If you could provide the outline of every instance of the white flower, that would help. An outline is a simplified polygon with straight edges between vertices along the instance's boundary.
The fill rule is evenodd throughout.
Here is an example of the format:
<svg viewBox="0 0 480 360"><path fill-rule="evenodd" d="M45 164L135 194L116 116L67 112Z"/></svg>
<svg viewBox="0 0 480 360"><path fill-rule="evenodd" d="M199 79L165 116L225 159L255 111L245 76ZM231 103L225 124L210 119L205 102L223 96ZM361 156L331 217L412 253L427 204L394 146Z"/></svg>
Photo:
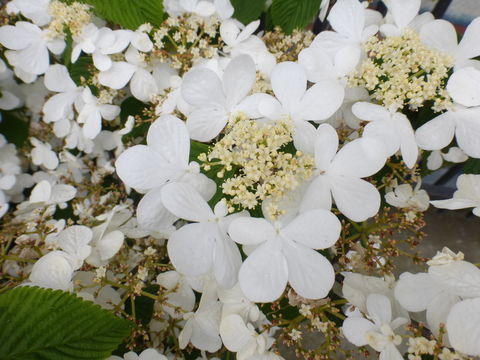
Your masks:
<svg viewBox="0 0 480 360"><path fill-rule="evenodd" d="M41 26L47 25L51 21L51 17L49 13L49 8L50 0L12 0L7 3L6 6L7 13L11 14L15 14L20 13L27 18L33 21L34 25Z"/></svg>
<svg viewBox="0 0 480 360"><path fill-rule="evenodd" d="M384 360L402 360L403 358L396 346L400 345L402 341L402 337L394 333L395 330L408 322L407 319L400 317L396 318L392 321L391 302L386 296L378 294L370 294L367 299L366 304L369 320L361 317L348 317L344 322L342 328L344 334L348 341L357 346L364 346L368 344L374 349L380 353L379 359Z"/></svg>
<svg viewBox="0 0 480 360"><path fill-rule="evenodd" d="M175 17L187 13L192 13L204 17L210 17L216 13L217 13L222 20L230 17L233 15L234 9L229 0L165 0L164 5L166 12L170 15Z"/></svg>
<svg viewBox="0 0 480 360"><path fill-rule="evenodd" d="M273 67L275 66L276 62L274 55L270 53L262 40L257 36L253 34L260 24L260 20L253 21L246 26L234 19L228 19L223 21L220 27L220 34L226 45L223 50L224 52L229 53L233 57L244 54L249 55L253 60L258 70L264 74L269 76Z"/></svg>
<svg viewBox="0 0 480 360"><path fill-rule="evenodd" d="M317 299L327 296L334 282L334 270L328 259L313 249L325 249L334 245L339 236L341 227L339 220L331 213L325 210L311 210L298 216L285 226L279 223L273 225L263 218L240 218L233 221L228 231L233 240L243 245L255 245L256 247L244 262L239 273L239 281L242 291L249 300L256 302L268 302L273 301L280 297L288 282L299 295L306 298Z"/></svg>
<svg viewBox="0 0 480 360"><path fill-rule="evenodd" d="M422 149L429 150L439 150L447 146L455 136L458 146L468 155L476 158L480 158L480 122L477 121L480 114L480 71L472 67L466 67L455 72L450 78L447 84L447 90L454 101L453 108L431 120L416 130L416 139L418 144Z"/></svg>
<svg viewBox="0 0 480 360"><path fill-rule="evenodd" d="M461 174L457 180L457 190L454 194L452 199L431 201L431 204L436 207L453 210L474 207L473 212L476 216L480 216L480 175L466 174Z"/></svg>
<svg viewBox="0 0 480 360"><path fill-rule="evenodd" d="M213 271L216 279L224 288L232 288L237 281L237 276L241 263L241 256L237 247L227 234L228 226L233 219L244 214L228 215L227 204L223 200L217 203L212 211L208 204L192 186L186 183L177 182L165 185L162 189L162 200L165 207L172 213L182 219L196 223L188 224L175 231L170 237L167 244L168 253L172 263L179 272L189 276L200 276Z"/></svg>
<svg viewBox="0 0 480 360"><path fill-rule="evenodd" d="M376 187L361 178L371 176L382 168L386 159L384 145L375 139L369 138L356 139L346 145L337 153L339 144L338 135L330 124L321 124L314 134L314 138L309 140L315 152L315 175L309 184L300 206L300 211L319 208L330 210L333 198L338 209L346 216L354 221L363 221L377 214L380 204L380 195Z"/></svg>
<svg viewBox="0 0 480 360"><path fill-rule="evenodd" d="M84 124L83 131L84 136L89 139L93 139L101 132L102 124L102 119L110 121L116 118L120 112L120 107L116 105L106 104L102 104L99 99L92 95L90 88L86 87L83 91L82 96L83 104L81 105L77 121Z"/></svg>
<svg viewBox="0 0 480 360"><path fill-rule="evenodd" d="M386 19L389 23L383 24L380 28L381 33L387 37L394 36L400 36L406 28L411 28L415 29L417 28L416 24L422 25L426 22L433 20L433 16L427 13L422 16L417 16L421 5L421 0L389 0L385 2L389 11Z"/></svg>
<svg viewBox="0 0 480 360"><path fill-rule="evenodd" d="M251 359L251 356L264 354L273 343L273 338L270 338L267 333L258 334L252 324L246 323L242 317L235 314L231 314L222 318L219 330L223 343L227 349L237 353L236 358L239 360L244 360Z"/></svg>
<svg viewBox="0 0 480 360"><path fill-rule="evenodd" d="M73 186L61 184L52 184L47 180L41 180L32 190L28 202L25 202L19 205L16 213L20 214L28 212L36 208L47 206L48 207L54 207L58 205L61 208L65 208L67 202L74 198L76 194L76 190Z"/></svg>
<svg viewBox="0 0 480 360"><path fill-rule="evenodd" d="M187 117L187 127L192 139L205 142L210 141L221 132L227 123L229 118L239 112L245 113L254 119L260 117L257 107L264 94L256 94L247 96L255 82L256 74L254 61L247 55L240 55L230 61L225 70L221 79L215 72L205 67L195 67L185 75L182 85L182 95L185 101L193 106L193 110Z"/></svg>
<svg viewBox="0 0 480 360"><path fill-rule="evenodd" d="M419 180L414 190L410 184L404 184L397 186L394 190L389 192L385 194L385 199L387 203L398 208L405 208L412 209L423 212L427 210L429 206L429 198L428 194L424 189L420 189L421 183Z"/></svg>
<svg viewBox="0 0 480 360"><path fill-rule="evenodd" d="M150 127L147 136L147 145L139 145L129 148L119 156L115 164L118 175L125 184L141 192L146 193L137 207L137 215L140 225L148 229L162 231L171 227L177 218L166 210L162 203L161 194L161 187L168 182L179 181L189 183L195 187L206 200L210 199L216 191L216 184L200 172L199 165L195 162L189 163L190 145L190 140L186 126L180 119L170 115L165 115L156 120Z"/></svg>
<svg viewBox="0 0 480 360"><path fill-rule="evenodd" d="M435 150L431 152L431 153L427 159L427 168L430 170L438 170L442 165L444 160L448 162L455 163L460 163L464 162L468 160L468 155L466 155L464 151L457 147L450 147L447 153L443 153L439 150Z"/></svg>
<svg viewBox="0 0 480 360"><path fill-rule="evenodd" d="M323 48L329 52L334 57L339 51L348 47L354 48L348 51L357 52L361 50L362 43L378 32L378 25L368 24L366 20L367 12L363 5L358 0L338 0L332 8L328 17L328 20L334 31L322 31L314 40L310 46ZM344 61L348 61L346 58Z"/></svg>
<svg viewBox="0 0 480 360"><path fill-rule="evenodd" d="M359 102L352 106L353 113L359 118L369 122L365 127L363 137L373 137L383 142L388 156L395 154L399 149L406 165L411 168L415 165L418 155L418 147L415 138L414 131L408 118L403 114L399 112L391 111L379 105L373 104L366 102Z"/></svg>
<svg viewBox="0 0 480 360"><path fill-rule="evenodd" d="M180 349L184 349L190 341L194 347L201 350L205 350L211 352L215 352L220 349L222 343L219 335L219 331L221 304L218 300L216 292L217 286L214 280L209 279L205 281L202 296L200 300L199 306L195 313L188 313L183 316L186 322L178 337Z"/></svg>
<svg viewBox="0 0 480 360"><path fill-rule="evenodd" d="M50 63L49 56L49 50L54 54L58 55L62 53L65 47L65 40L56 38L51 40L48 37L48 30L42 30L35 25L27 22L20 21L15 23L15 26L8 25L0 27L0 43L7 48L12 50L5 51L5 55L11 65L27 73L36 75L40 75L46 72Z"/></svg>
<svg viewBox="0 0 480 360"><path fill-rule="evenodd" d="M91 246L89 245L93 235L91 230L85 226L74 225L60 232L57 237L57 242L60 248L71 256L73 269L77 270L81 267L84 261L91 253Z"/></svg>
<svg viewBox="0 0 480 360"><path fill-rule="evenodd" d="M480 18L477 18L472 21L463 34L462 40L458 43L457 31L450 22L441 19L433 21L425 25L421 28L420 35L421 39L425 44L437 49L444 53L454 57L455 63L455 69L458 69L469 66L473 66L480 69L480 62L477 60L472 60L480 55Z"/></svg>
<svg viewBox="0 0 480 360"><path fill-rule="evenodd" d="M144 350L138 355L135 352L131 351L124 354L123 357L114 356L110 356L107 360L162 360L167 360L167 357L159 353L156 349L152 348L148 348Z"/></svg>
<svg viewBox="0 0 480 360"><path fill-rule="evenodd" d="M43 106L43 120L47 123L65 120L73 118L74 114L72 106L79 98L84 87L77 87L71 78L67 69L64 65L56 64L50 66L45 74L44 80L46 88L51 91L57 92L60 94L55 94L46 101Z"/></svg>
<svg viewBox="0 0 480 360"><path fill-rule="evenodd" d="M278 120L289 118L293 121L294 128L293 137L295 146L298 150L313 152L307 141L315 130L315 127L307 121L319 121L326 120L338 110L342 103L344 96L344 88L335 81L319 81L307 90L307 77L305 69L299 64L292 62L284 62L276 65L271 74L271 81L272 87L275 97L269 96L260 102L259 110L262 115L269 119Z"/></svg>
<svg viewBox="0 0 480 360"><path fill-rule="evenodd" d="M71 281L74 271L71 257L65 251L52 251L38 259L32 269L29 279L31 283L28 284L47 288L63 290L69 290L73 287Z"/></svg>
<svg viewBox="0 0 480 360"><path fill-rule="evenodd" d="M155 282L168 290L166 299L169 304L179 307L185 311L190 312L194 309L195 303L195 295L191 286L187 280L189 279L176 271L168 271L158 275ZM174 310L171 306L165 305L161 308L172 317L179 317L180 314Z"/></svg>
<svg viewBox="0 0 480 360"><path fill-rule="evenodd" d="M20 160L17 156L17 151L14 144L8 144L4 136L0 133L0 190L8 190L12 189L15 185L17 181L17 176L21 171L20 164Z"/></svg>
<svg viewBox="0 0 480 360"><path fill-rule="evenodd" d="M125 57L126 61L113 62L107 71L102 71L99 75L99 81L102 85L116 89L123 89L130 81L130 89L134 97L144 102L150 102L151 96L160 92L167 88L169 85L170 76L175 73L167 64L159 62L146 62L144 55L137 50L134 46L130 46L125 53Z"/></svg>
<svg viewBox="0 0 480 360"><path fill-rule="evenodd" d="M243 293L239 284L238 283L230 289L226 289L218 288L218 294L219 298L223 305L222 308L222 318L223 318L229 315L234 314L241 316L245 322L255 322L260 319L262 315L257 305L249 300Z"/></svg>
<svg viewBox="0 0 480 360"><path fill-rule="evenodd" d="M480 297L464 300L454 305L451 309L446 321L446 328L450 342L453 348L465 354L473 356L480 356Z"/></svg>
<svg viewBox="0 0 480 360"><path fill-rule="evenodd" d="M33 137L29 139L34 147L31 152L32 163L38 166L43 166L50 170L54 170L58 165L59 161L57 156L55 152L51 150L51 145L48 143L44 143Z"/></svg>

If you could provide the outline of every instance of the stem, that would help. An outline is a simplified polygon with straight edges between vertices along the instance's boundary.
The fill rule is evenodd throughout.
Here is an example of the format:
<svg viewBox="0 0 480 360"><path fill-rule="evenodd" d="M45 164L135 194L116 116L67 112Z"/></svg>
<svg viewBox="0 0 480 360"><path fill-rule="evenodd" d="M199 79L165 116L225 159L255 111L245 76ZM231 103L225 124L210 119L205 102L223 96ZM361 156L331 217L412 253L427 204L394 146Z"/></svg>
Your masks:
<svg viewBox="0 0 480 360"><path fill-rule="evenodd" d="M0 255L0 260L10 260L20 262L25 262L34 263L38 260L33 259L23 258L17 256L11 255Z"/></svg>

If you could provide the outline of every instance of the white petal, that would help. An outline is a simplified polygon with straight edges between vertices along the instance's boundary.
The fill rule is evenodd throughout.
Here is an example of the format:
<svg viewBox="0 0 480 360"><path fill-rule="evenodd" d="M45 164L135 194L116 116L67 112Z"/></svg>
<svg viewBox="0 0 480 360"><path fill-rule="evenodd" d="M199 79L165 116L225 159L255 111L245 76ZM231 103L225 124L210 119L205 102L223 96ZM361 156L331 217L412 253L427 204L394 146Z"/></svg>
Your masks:
<svg viewBox="0 0 480 360"><path fill-rule="evenodd" d="M188 164L190 149L190 138L185 123L176 117L169 115L165 115L156 120L149 128L147 136L147 142L148 146L153 148L157 152L163 155L167 161L180 166L184 166Z"/></svg>
<svg viewBox="0 0 480 360"><path fill-rule="evenodd" d="M74 198L76 194L76 188L72 186L69 185L59 184L52 187L51 195L49 201L51 203L63 203L68 201Z"/></svg>
<svg viewBox="0 0 480 360"><path fill-rule="evenodd" d="M44 80L45 86L48 90L59 92L65 92L78 88L71 78L69 73L66 67L62 65L56 64L50 66L45 74Z"/></svg>
<svg viewBox="0 0 480 360"><path fill-rule="evenodd" d="M303 197L300 208L300 211L303 212L314 209L319 209L330 210L332 205L332 199L329 181L327 176L320 175L315 179L312 182L308 187Z"/></svg>
<svg viewBox="0 0 480 360"><path fill-rule="evenodd" d="M214 238L215 234L212 230L211 224L196 224L191 224L185 225L173 233L168 241L167 246L169 256L177 271L188 276L199 276L205 274L210 271L213 263L214 246L215 246Z"/></svg>
<svg viewBox="0 0 480 360"><path fill-rule="evenodd" d="M421 0L391 0L389 8L393 16L394 20L396 24L400 29L404 29L418 14L419 10L420 10Z"/></svg>
<svg viewBox="0 0 480 360"><path fill-rule="evenodd" d="M101 115L97 108L89 107L87 111L87 107L84 107L77 120L84 123L83 129L83 134L86 138L90 139L94 139L101 131L102 128Z"/></svg>
<svg viewBox="0 0 480 360"><path fill-rule="evenodd" d="M294 115L294 118L306 120L325 120L334 114L341 107L344 97L344 89L338 82L325 80L317 83L307 90L300 103L297 111Z"/></svg>
<svg viewBox="0 0 480 360"><path fill-rule="evenodd" d="M55 289L64 290L68 290L71 285L71 279L74 271L70 261L71 260L65 252L61 251L52 251L40 258L34 265L29 278L34 285Z"/></svg>
<svg viewBox="0 0 480 360"><path fill-rule="evenodd" d="M337 74L335 73L335 69L331 58L327 52L323 48L317 47L310 47L301 51L298 57L298 63L304 67L307 73L308 80L312 82L316 82L324 80L332 80L336 79Z"/></svg>
<svg viewBox="0 0 480 360"><path fill-rule="evenodd" d="M282 104L290 113L296 109L306 91L307 83L306 72L299 64L292 62L283 62L277 65L276 65L271 74L271 84L275 95Z"/></svg>
<svg viewBox="0 0 480 360"><path fill-rule="evenodd" d="M465 300L453 306L447 319L446 327L451 345L457 350L469 355L476 356L480 356L480 298L475 299Z"/></svg>
<svg viewBox="0 0 480 360"><path fill-rule="evenodd" d="M458 48L458 52L457 57L460 57L462 59L470 59L476 57L480 55L480 47L479 43L480 37L480 18L475 18L466 29Z"/></svg>
<svg viewBox="0 0 480 360"><path fill-rule="evenodd" d="M439 150L447 146L453 139L455 132L455 126L454 115L450 110L445 113L440 115L418 128L415 133L416 141L419 147L425 150Z"/></svg>
<svg viewBox="0 0 480 360"><path fill-rule="evenodd" d="M275 242L277 240L271 240L254 250L243 263L239 273L239 281L242 291L249 300L255 302L270 302L279 298L282 294L287 284L288 274L287 261Z"/></svg>
<svg viewBox="0 0 480 360"><path fill-rule="evenodd" d="M395 287L395 298L407 311L418 312L426 310L428 305L442 290L437 284L433 283L432 279L429 274L425 273L412 274L407 272L402 274Z"/></svg>
<svg viewBox="0 0 480 360"><path fill-rule="evenodd" d="M367 102L358 102L353 105L352 110L355 116L356 116L362 120L369 121L380 121L388 119L389 115L388 110L383 107L379 105L372 104Z"/></svg>
<svg viewBox="0 0 480 360"><path fill-rule="evenodd" d="M220 324L220 330L219 328L220 335L225 346L229 350L235 352L239 351L249 342L252 337L251 333L246 326L244 320L240 316L236 314L232 314L227 316L223 318Z"/></svg>
<svg viewBox="0 0 480 360"><path fill-rule="evenodd" d="M480 114L480 107L476 107L471 109L467 109L457 112L456 122L457 126L455 132L458 145L469 157L480 158L480 122L478 121Z"/></svg>
<svg viewBox="0 0 480 360"><path fill-rule="evenodd" d="M145 228L162 232L172 228L174 223L179 218L171 213L164 207L161 196L161 187L150 190L146 193L140 201L137 207L137 220L140 225Z"/></svg>
<svg viewBox="0 0 480 360"><path fill-rule="evenodd" d="M291 239L313 249L325 249L334 245L340 236L341 226L340 222L336 216L329 211L321 209L306 211L300 215L291 222L282 230L282 234L284 234Z"/></svg>
<svg viewBox="0 0 480 360"><path fill-rule="evenodd" d="M73 116L73 111L72 107L77 97L77 93L73 92L69 92L63 93L56 94L48 99L44 104L43 108L44 116L43 120L47 123L56 122L60 120L72 118Z"/></svg>
<svg viewBox="0 0 480 360"><path fill-rule="evenodd" d="M333 29L344 36L353 40L360 40L360 37L365 25L365 9L358 1L352 0L339 0L333 7L328 18L329 21Z"/></svg>
<svg viewBox="0 0 480 360"><path fill-rule="evenodd" d="M380 195L375 186L361 179L336 176L331 178L330 182L333 198L337 207L345 216L354 221L360 222L376 215L379 209L381 200Z"/></svg>
<svg viewBox="0 0 480 360"><path fill-rule="evenodd" d="M96 247L100 255L101 260L107 260L113 257L120 249L123 244L124 238L124 234L119 230L114 230L104 235L96 245Z"/></svg>
<svg viewBox="0 0 480 360"><path fill-rule="evenodd" d="M102 118L108 121L114 120L120 113L120 107L116 105L104 104L99 107L100 115L101 113Z"/></svg>
<svg viewBox="0 0 480 360"><path fill-rule="evenodd" d="M224 108L220 107L212 106L198 109L189 114L186 125L187 124L191 139L203 142L208 142L218 135L223 129L227 123L228 118Z"/></svg>
<svg viewBox="0 0 480 360"><path fill-rule="evenodd" d="M467 67L458 70L453 73L448 82L446 87L453 100L458 103L467 107L478 106L480 105L480 71L472 67Z"/></svg>
<svg viewBox="0 0 480 360"><path fill-rule="evenodd" d="M220 26L220 35L222 39L227 45L232 46L236 44L237 42L237 38L240 32L240 29L237 23L234 19L228 19L224 21L223 21Z"/></svg>
<svg viewBox="0 0 480 360"><path fill-rule="evenodd" d="M213 261L215 278L222 287L226 289L232 288L238 281L238 274L242 261L240 252L235 243L225 234L220 234L215 243L214 257Z"/></svg>
<svg viewBox="0 0 480 360"><path fill-rule="evenodd" d="M87 244L91 241L93 234L91 230L85 226L81 226L75 225L66 229L59 234L57 240L61 248L74 258L82 261L90 255L91 249Z"/></svg>
<svg viewBox="0 0 480 360"><path fill-rule="evenodd" d="M342 148L336 155L329 170L329 173L348 176L359 177L368 177L378 172L384 165L387 158L385 148L381 142L373 138L364 137L364 138L356 139L342 147Z"/></svg>
<svg viewBox="0 0 480 360"><path fill-rule="evenodd" d="M429 266L429 274L436 283L439 284L453 294L466 297L480 297L480 269L468 262L464 261L455 261L448 264L436 266Z"/></svg>
<svg viewBox="0 0 480 360"><path fill-rule="evenodd" d="M95 51L92 55L93 62L95 67L102 72L107 71L110 69L113 64L113 63L109 56L107 55L102 54L101 52Z"/></svg>
<svg viewBox="0 0 480 360"><path fill-rule="evenodd" d="M260 244L273 238L276 236L275 230L269 222L262 218L241 217L232 221L229 227L228 232L234 241L243 245L255 245Z"/></svg>
<svg viewBox="0 0 480 360"><path fill-rule="evenodd" d="M403 160L408 168L413 168L417 161L418 155L418 148L414 132L410 122L407 117L402 114L396 118L396 126L400 140L400 149L402 156Z"/></svg>
<svg viewBox="0 0 480 360"><path fill-rule="evenodd" d="M395 345L391 342L389 343L387 343L387 344L383 351L380 353L379 360L404 360L404 358Z"/></svg>
<svg viewBox="0 0 480 360"><path fill-rule="evenodd" d="M388 324L392 321L391 303L388 297L384 295L378 294L370 294L367 299L366 305L367 309L369 315L375 323L375 324L379 326L383 324Z"/></svg>
<svg viewBox="0 0 480 360"><path fill-rule="evenodd" d="M134 97L144 102L148 102L151 100L151 96L158 93L158 88L154 78L151 73L143 69L137 69L131 79L130 84L130 89Z"/></svg>
<svg viewBox="0 0 480 360"><path fill-rule="evenodd" d="M453 25L449 22L443 19L439 19L428 23L423 26L420 31L420 37L423 43L429 46L439 50L445 53L453 56L456 53L458 41L457 40L457 34L455 29Z"/></svg>
<svg viewBox="0 0 480 360"><path fill-rule="evenodd" d="M318 299L326 297L333 286L335 279L335 275L333 267L330 263L324 256L317 252L300 244L289 243L285 247L283 252L288 264L288 280L293 289L301 296L310 299Z"/></svg>
<svg viewBox="0 0 480 360"><path fill-rule="evenodd" d="M370 321L364 318L358 317L349 317L343 322L342 329L344 334L348 341L357 346L364 346L368 344L366 336L367 332L375 330L375 325Z"/></svg>
<svg viewBox="0 0 480 360"><path fill-rule="evenodd" d="M323 124L318 127L316 132L315 149L315 162L317 169L325 171L329 169L332 161L336 154L339 144L338 136L335 129L331 125L327 124Z"/></svg>
<svg viewBox="0 0 480 360"><path fill-rule="evenodd" d="M120 155L115 164L118 176L129 186L137 189L146 190L160 186L169 180L172 173L167 170L167 165L159 154L153 151L149 147L142 145L137 145L128 149Z"/></svg>
<svg viewBox="0 0 480 360"><path fill-rule="evenodd" d="M316 136L315 132L315 128L312 124L307 121L299 120L294 122L293 136L293 141L296 149L310 154L314 153L315 138Z"/></svg>
<svg viewBox="0 0 480 360"><path fill-rule="evenodd" d="M443 291L435 297L432 300L428 305L426 313L426 317L429 328L435 336L439 336L440 329L440 325L443 324L445 325L449 313L454 305L460 301L460 298L454 295L448 293Z"/></svg>
<svg viewBox="0 0 480 360"><path fill-rule="evenodd" d="M32 203L41 202L45 202L49 200L50 198L52 186L50 184L47 180L42 180L33 188L29 198L29 202Z"/></svg>
<svg viewBox="0 0 480 360"><path fill-rule="evenodd" d="M225 97L220 79L212 70L205 68L194 68L187 73L184 77L181 90L183 98L190 104L196 107L203 107L212 104L219 106L224 106L225 102Z"/></svg>
<svg viewBox="0 0 480 360"><path fill-rule="evenodd" d="M114 62L110 69L99 74L99 80L100 84L110 87L114 89L121 89L126 86L132 77L136 70L136 66L130 64L126 62Z"/></svg>
<svg viewBox="0 0 480 360"><path fill-rule="evenodd" d="M162 190L162 200L165 207L172 213L180 218L190 221L202 222L206 222L214 216L212 211L208 204L192 186L186 183L174 182L175 183L170 183L164 186Z"/></svg>
<svg viewBox="0 0 480 360"><path fill-rule="evenodd" d="M0 27L0 43L5 47L12 50L20 50L25 48L35 39L31 32L35 33L35 31L29 31L28 26L24 27L18 26L21 22L17 22L16 26L7 25ZM34 25L29 23L29 27L33 27L38 28Z"/></svg>
<svg viewBox="0 0 480 360"><path fill-rule="evenodd" d="M256 72L255 65L251 57L247 55L240 55L231 60L224 72L223 77L223 87L226 98L226 108L230 110L246 97L255 82L256 76Z"/></svg>

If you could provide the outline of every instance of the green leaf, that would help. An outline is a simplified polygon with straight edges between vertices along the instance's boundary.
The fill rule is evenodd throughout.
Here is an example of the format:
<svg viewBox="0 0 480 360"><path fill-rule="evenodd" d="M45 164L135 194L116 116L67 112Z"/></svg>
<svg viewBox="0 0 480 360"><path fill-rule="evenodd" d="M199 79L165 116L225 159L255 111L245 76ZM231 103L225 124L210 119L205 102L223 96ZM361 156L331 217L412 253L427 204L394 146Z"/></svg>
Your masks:
<svg viewBox="0 0 480 360"><path fill-rule="evenodd" d="M465 174L480 174L480 159L470 158L465 162L463 170Z"/></svg>
<svg viewBox="0 0 480 360"><path fill-rule="evenodd" d="M263 10L264 12L266 0L230 0L235 10L233 16L235 18L241 22L246 25L253 21L258 20Z"/></svg>
<svg viewBox="0 0 480 360"><path fill-rule="evenodd" d="M91 71L93 67L93 59L89 56L82 56L74 63L70 63L68 67L69 72L72 79L78 87L83 85L81 79L83 78L87 80L91 78L92 74Z"/></svg>
<svg viewBox="0 0 480 360"><path fill-rule="evenodd" d="M0 134L3 134L9 143L13 143L18 147L22 147L26 142L28 138L29 126L28 117L16 111L1 111Z"/></svg>
<svg viewBox="0 0 480 360"><path fill-rule="evenodd" d="M131 328L131 323L124 319L117 317L89 301L85 301L73 294L58 290L44 289L36 287L18 287L0 296L0 360L67 360L71 359L82 360L99 360L107 358L123 339L129 335Z"/></svg>
<svg viewBox="0 0 480 360"><path fill-rule="evenodd" d="M284 32L288 34L297 28L303 29L311 22L319 11L320 5L322 0L274 0L271 7L271 12L274 25L281 27Z"/></svg>
<svg viewBox="0 0 480 360"><path fill-rule="evenodd" d="M149 23L155 26L159 26L164 21L163 0L79 0L82 2L93 6L96 14L100 17L128 29L136 30L141 25L145 23Z"/></svg>

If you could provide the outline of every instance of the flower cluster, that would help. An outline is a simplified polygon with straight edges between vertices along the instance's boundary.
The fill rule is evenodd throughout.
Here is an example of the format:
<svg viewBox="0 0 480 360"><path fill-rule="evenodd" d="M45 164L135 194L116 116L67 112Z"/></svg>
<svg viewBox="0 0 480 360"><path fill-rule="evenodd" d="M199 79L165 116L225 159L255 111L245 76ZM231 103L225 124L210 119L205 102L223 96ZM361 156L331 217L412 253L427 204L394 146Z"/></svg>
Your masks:
<svg viewBox="0 0 480 360"><path fill-rule="evenodd" d="M122 17L97 18L99 8L82 3L51 0L11 0L5 8L10 17L0 29L3 58L0 62L0 218L0 297L21 285L68 291L130 321L133 328L110 359L214 359L235 357L240 360L280 360L292 347L299 359L363 358L373 354L383 360L458 359L480 356L480 269L469 258L445 248L436 254L417 254L415 247L425 238L423 213L431 206L452 210L470 208L480 217L480 90L480 18L472 21L459 43L453 25L420 11L420 0L388 0L386 17L357 0L338 0L331 7L323 1L320 9L332 28L318 34L298 29L286 35L279 27L262 32L260 19L244 24L233 17L238 13L229 0L163 0L164 17L146 19L141 26L109 26ZM432 200L422 187L422 176L433 170L468 161L470 173L459 175L453 198ZM419 273L399 272L398 261L421 267Z"/></svg>

